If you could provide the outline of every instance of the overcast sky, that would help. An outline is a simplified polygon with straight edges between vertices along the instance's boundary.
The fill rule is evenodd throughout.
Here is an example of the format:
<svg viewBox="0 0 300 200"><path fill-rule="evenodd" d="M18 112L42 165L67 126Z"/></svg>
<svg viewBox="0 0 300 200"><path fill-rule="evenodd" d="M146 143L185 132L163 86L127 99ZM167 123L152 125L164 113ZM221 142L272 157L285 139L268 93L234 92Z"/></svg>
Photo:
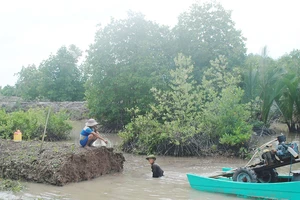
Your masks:
<svg viewBox="0 0 300 200"><path fill-rule="evenodd" d="M64 45L75 44L83 50L86 50L93 41L95 32L97 28L96 25L100 23L104 25L113 17L118 19L126 17L128 10L143 12L147 19L171 26L176 25L178 15L187 10L194 0L110 0L106 1L94 0L0 0L0 87L7 84L14 85L17 78L14 74L20 71L21 67L33 63L37 65L43 60L48 58L51 53L55 53L60 46ZM260 53L261 49L264 45L268 46L270 56L276 58L295 49L300 49L300 28L299 24L300 14L300 0L220 0L221 4L227 9L232 10L232 18L236 23L236 27L242 31L243 36L247 38L246 46L249 53Z"/></svg>

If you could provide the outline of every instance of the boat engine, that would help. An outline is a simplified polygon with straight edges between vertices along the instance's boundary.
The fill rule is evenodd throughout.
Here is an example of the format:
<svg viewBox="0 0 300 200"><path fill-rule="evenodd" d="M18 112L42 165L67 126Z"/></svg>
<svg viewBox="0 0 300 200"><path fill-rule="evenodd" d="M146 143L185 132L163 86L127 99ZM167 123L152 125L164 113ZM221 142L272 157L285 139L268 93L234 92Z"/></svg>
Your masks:
<svg viewBox="0 0 300 200"><path fill-rule="evenodd" d="M278 136L277 139L279 143L276 149L277 150L270 150L266 149L262 155L262 157L264 164L269 165L271 165L277 163L281 161L289 161L298 157L299 151L297 142L285 143L286 139L287 138L283 135L280 136Z"/></svg>

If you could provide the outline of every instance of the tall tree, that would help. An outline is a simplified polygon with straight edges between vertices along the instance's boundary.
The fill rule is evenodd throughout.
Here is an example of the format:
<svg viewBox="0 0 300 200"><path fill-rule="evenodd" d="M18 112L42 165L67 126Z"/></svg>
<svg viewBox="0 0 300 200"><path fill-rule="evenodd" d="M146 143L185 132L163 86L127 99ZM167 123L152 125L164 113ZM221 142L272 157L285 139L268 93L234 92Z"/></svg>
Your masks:
<svg viewBox="0 0 300 200"><path fill-rule="evenodd" d="M4 96L17 96L17 94L15 86L7 85L5 86L2 88L1 87L0 94L2 94Z"/></svg>
<svg viewBox="0 0 300 200"><path fill-rule="evenodd" d="M39 71L35 65L34 64L26 67L23 66L20 72L18 74L17 72L18 78L16 85L17 90L19 95L25 100L34 100L38 99L39 96L40 98L40 83L39 85L41 75Z"/></svg>
<svg viewBox="0 0 300 200"><path fill-rule="evenodd" d="M261 105L261 119L266 125L268 122L271 109L274 104L274 100L279 97L284 86L281 82L283 74L285 73L283 69L275 64L277 63L267 55L267 47L264 47L262 51L259 68L258 67L259 77L259 81L260 95L259 95L262 102Z"/></svg>
<svg viewBox="0 0 300 200"><path fill-rule="evenodd" d="M225 10L221 4L214 1L204 3L196 3L191 6L188 12L185 12L180 15L178 19L178 23L173 30L175 34L177 42L177 51L185 54L186 55L191 55L193 60L195 63L194 76L200 84L203 72L209 65L209 61L214 59L221 55L223 55L228 58L229 66L235 67L242 64L246 56L245 40L240 31L235 28L235 24L231 18L231 11Z"/></svg>
<svg viewBox="0 0 300 200"><path fill-rule="evenodd" d="M288 54L281 57L278 61L278 65L282 67L285 71L285 74L283 75L280 83L283 85L283 89L280 95L275 99L278 106L283 116L284 120L288 127L290 132L300 132L300 127L296 125L300 122L300 50L294 50Z"/></svg>
<svg viewBox="0 0 300 200"><path fill-rule="evenodd" d="M95 36L95 40L88 51L88 54L85 65L85 71L89 79L86 85L86 96L91 114L100 119L103 119L103 123L107 126L114 127L119 127L127 123L130 118L125 109L138 106L143 113L148 109L148 104L154 99L149 92L151 87L163 87L168 77L168 68L172 62L172 55L169 54L170 50L170 31L168 27L162 26L150 21L146 20L142 14L129 12L127 19L121 20L112 20L105 28L100 27Z"/></svg>
<svg viewBox="0 0 300 200"><path fill-rule="evenodd" d="M296 131L296 114L299 110L300 106L299 89L299 82L300 80L299 75L300 61L295 50L291 54L283 56L278 60L271 59L267 54L267 48L264 47L261 55L249 55L247 59L246 65L244 68L244 86L246 93L245 101L251 102L252 110L256 111L258 110L253 109L260 101L260 110L259 115L255 116L265 124L269 124L270 114L279 111L282 115L290 131Z"/></svg>
<svg viewBox="0 0 300 200"><path fill-rule="evenodd" d="M81 51L74 45L72 45L68 48L63 46L57 51L56 55L52 55L46 60L41 63L39 67L39 70L41 74L40 81L41 86L40 95L52 101L73 101L82 100L84 96L84 88L83 84L82 75L77 65L78 59L81 55Z"/></svg>

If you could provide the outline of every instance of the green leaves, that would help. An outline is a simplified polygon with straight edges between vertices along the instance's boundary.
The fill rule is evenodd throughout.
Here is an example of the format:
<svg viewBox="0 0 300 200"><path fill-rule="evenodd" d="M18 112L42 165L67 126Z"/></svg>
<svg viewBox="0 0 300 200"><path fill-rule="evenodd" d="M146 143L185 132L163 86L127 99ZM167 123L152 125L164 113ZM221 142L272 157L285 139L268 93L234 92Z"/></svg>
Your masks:
<svg viewBox="0 0 300 200"><path fill-rule="evenodd" d="M0 110L0 137L6 139L12 139L15 131L19 129L22 133L23 140L40 139L42 136L45 124L47 114L46 109L30 109L26 112L22 111L18 111L10 113L6 113L5 110ZM68 116L65 112L61 111L57 113L52 113L49 118L46 136L45 140L51 141L64 140L68 138L72 128L68 121Z"/></svg>
<svg viewBox="0 0 300 200"><path fill-rule="evenodd" d="M40 90L41 92L40 81L42 80L42 76L41 73L35 65L30 65L26 67L22 67L21 71L16 75L18 75L18 79L16 85L18 92L19 95L25 100L34 100L38 99L42 96Z"/></svg>
<svg viewBox="0 0 300 200"><path fill-rule="evenodd" d="M178 54L178 57L174 60L177 67L175 70L171 70L170 75L170 81L169 83L170 91L163 91L152 88L153 95L157 103L151 106L152 110L158 115L156 116L166 122L179 121L181 125L189 125L191 122L199 117L197 113L200 111L202 103L202 94L199 89L199 87L196 87L195 82L191 75L193 68L191 57L186 58L182 54Z"/></svg>
<svg viewBox="0 0 300 200"><path fill-rule="evenodd" d="M284 120L288 127L290 132L300 132L299 128L297 129L296 125L300 120L300 72L299 74L300 68L300 55L299 51L295 50L288 55L282 57L278 62L281 67L284 67L285 71L277 82L278 87L281 89L278 94L274 99L277 105L283 116Z"/></svg>
<svg viewBox="0 0 300 200"><path fill-rule="evenodd" d="M220 3L212 2L200 3L196 3L191 6L188 12L185 12L180 15L178 19L178 24L174 27L174 32L178 46L178 52L182 52L186 55L190 55L195 63L194 75L196 82L201 83L203 73L209 66L210 60L213 60L220 55L225 55L229 61L229 66L233 67L241 65L245 58L246 51L245 44L245 40L240 31L235 28L235 24L231 18L231 11L225 10Z"/></svg>
<svg viewBox="0 0 300 200"><path fill-rule="evenodd" d="M165 87L166 79L166 74L168 74L170 60L167 47L170 39L170 32L168 28L147 20L140 13L129 13L127 18L123 20L112 20L107 26L100 28L96 34L95 41L91 46L88 52L89 54L84 65L85 73L89 77L86 86L86 97L91 114L103 121L105 126L118 129L130 121L130 115L126 112L126 108L138 107L144 113L149 109L148 105L153 101L153 97L148 90L153 87L161 88Z"/></svg>
<svg viewBox="0 0 300 200"><path fill-rule="evenodd" d="M199 149L210 148L209 144L216 144L220 143L233 148L240 147L246 144L250 138L252 126L247 124L250 118L250 114L248 104L240 103L243 96L243 90L236 85L241 81L237 71L228 71L226 67L226 59L221 57L212 63L212 67L204 73L211 79L204 78L201 87L196 85L192 75L193 67L191 57L186 57L178 53L178 57L174 59L177 68L170 71L169 90L163 90L152 88L151 90L156 102L150 105L151 110L143 115L139 115L132 120L119 134L123 140L123 150L138 153L151 153L177 155L199 155Z"/></svg>
<svg viewBox="0 0 300 200"><path fill-rule="evenodd" d="M58 50L56 55L52 55L39 66L39 70L42 77L40 82L41 86L41 90L40 91L42 96L52 101L77 101L83 99L84 90L83 86L83 82L80 71L77 65L78 58L81 54L81 51L74 45L70 45L69 49L63 46Z"/></svg>
<svg viewBox="0 0 300 200"><path fill-rule="evenodd" d="M220 143L225 144L231 146L240 146L246 143L250 138L252 131L252 126L248 122L250 119L250 115L249 108L248 104L242 104L241 102L243 95L243 90L236 86L229 86L231 87L224 88L220 94L220 98L216 98L211 102L207 103L204 112L205 123L203 123L203 128L207 131L204 131L212 137L216 139L220 138Z"/></svg>
<svg viewBox="0 0 300 200"><path fill-rule="evenodd" d="M18 94L16 90L15 86L6 85L6 87L5 85L2 89L0 86L0 95L7 96L18 96Z"/></svg>
<svg viewBox="0 0 300 200"><path fill-rule="evenodd" d="M22 67L21 71L18 74L18 79L16 85L18 93L23 99L28 100L35 100L46 99L52 101L78 101L83 99L84 95L84 88L83 86L84 80L82 80L82 75L77 65L78 59L81 55L81 51L74 45L70 45L69 49L63 46L58 50L56 55L50 55L48 59L43 61L38 68L34 65L30 65L26 67Z"/></svg>
<svg viewBox="0 0 300 200"><path fill-rule="evenodd" d="M149 90L154 87L165 91L168 81L173 81L169 87L170 90L174 90L183 81L189 77L182 77L182 80L175 80L171 78L173 72L169 73L171 69L175 68L173 58L180 52L191 56L189 60L192 64L196 63L192 73L194 83L201 83L203 73L210 64L210 60L216 59L219 55L225 55L229 60L229 67L241 64L244 59L246 50L243 38L240 31L236 30L232 21L230 12L225 10L219 3L211 2L208 3L197 3L192 5L189 11L180 15L178 23L174 29L169 29L169 27L159 25L153 22L146 20L142 14L138 13L129 12L127 18L123 20L118 20L112 19L110 23L104 27L100 27L95 36L95 40L88 51L88 56L84 65L85 75L88 80L86 84L86 98L92 115L104 121L104 125L113 128L120 127L129 122L130 116L125 112L126 108L139 107L143 113L149 111L148 104L152 103L154 99ZM161 98L175 98L175 103L179 95L184 90L190 90L189 85L182 85L171 97L167 96ZM187 98L194 98L188 95ZM183 66L187 63L181 63Z"/></svg>
<svg viewBox="0 0 300 200"><path fill-rule="evenodd" d="M269 123L273 113L281 113L285 122L288 126L290 131L300 131L296 129L296 123L299 122L299 109L300 105L299 101L300 97L299 89L300 81L300 55L299 51L295 50L289 54L284 56L278 60L273 60L266 55L267 50L265 46L261 56L249 55L244 70L244 86L246 93L244 101L251 103L251 110L254 120L259 116L258 120L261 120L265 125ZM258 105L261 109L257 109Z"/></svg>

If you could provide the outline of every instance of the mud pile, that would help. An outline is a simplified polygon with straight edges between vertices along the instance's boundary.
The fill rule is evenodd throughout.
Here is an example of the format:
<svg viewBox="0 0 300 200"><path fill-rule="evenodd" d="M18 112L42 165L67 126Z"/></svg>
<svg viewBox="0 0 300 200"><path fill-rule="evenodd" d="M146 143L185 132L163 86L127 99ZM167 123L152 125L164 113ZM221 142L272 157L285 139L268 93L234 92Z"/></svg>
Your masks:
<svg viewBox="0 0 300 200"><path fill-rule="evenodd" d="M0 140L0 177L18 180L22 180L41 183L44 183L61 186L71 182L77 182L92 179L102 175L116 172L120 172L123 168L123 164L125 159L122 153L115 153L113 148L100 147L98 148L92 147L89 149L82 148L70 143L54 143L48 142L43 144L42 150L40 152L40 142L36 141L27 142L23 141L18 143L12 141Z"/></svg>

